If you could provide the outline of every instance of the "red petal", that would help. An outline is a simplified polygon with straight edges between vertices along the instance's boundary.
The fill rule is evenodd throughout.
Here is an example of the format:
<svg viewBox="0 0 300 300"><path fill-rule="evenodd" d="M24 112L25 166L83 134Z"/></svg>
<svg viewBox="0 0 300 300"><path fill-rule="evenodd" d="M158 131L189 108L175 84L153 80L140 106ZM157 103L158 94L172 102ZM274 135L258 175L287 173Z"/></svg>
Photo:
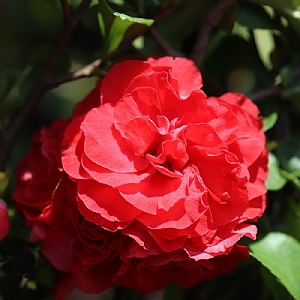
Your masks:
<svg viewBox="0 0 300 300"><path fill-rule="evenodd" d="M72 247L76 238L74 234L70 228L66 226L64 214L69 214L72 203L68 197L66 189L66 184L71 183L65 176L61 181L54 193L53 197L52 220L55 220L55 222L51 222L51 226L47 237L42 246L42 252L55 267L59 270L65 272L70 272L73 261Z"/></svg>
<svg viewBox="0 0 300 300"><path fill-rule="evenodd" d="M117 103L114 114L114 124L116 129L119 130L122 136L125 136L124 132L126 124L132 119L136 117L147 117L160 127L159 124L161 120L158 120L158 117L161 113L159 106L159 101L157 97L157 93L155 89L143 86L136 89L129 94L126 95Z"/></svg>
<svg viewBox="0 0 300 300"><path fill-rule="evenodd" d="M259 112L258 107L248 98L245 95L237 93L227 93L223 95L219 98L229 103L236 104L249 114L256 118L258 116Z"/></svg>
<svg viewBox="0 0 300 300"><path fill-rule="evenodd" d="M189 98L184 101L185 109L181 108L181 110L192 116L194 120L189 121L189 117L184 123L184 120L181 120L181 125L187 125L191 123L204 123L210 125L214 129L221 140L226 144L229 138L239 127L239 122L234 112L230 108L228 104L221 101L218 98L212 97L205 99L201 98L196 92L193 92Z"/></svg>
<svg viewBox="0 0 300 300"><path fill-rule="evenodd" d="M124 200L117 190L109 186L102 184L96 182L92 180L80 180L78 183L78 194L79 198L78 200L79 210L87 220L97 224L110 224L111 222L114 228L119 226L121 222L125 223L133 220L141 213L140 210Z"/></svg>
<svg viewBox="0 0 300 300"><path fill-rule="evenodd" d="M0 200L0 240L4 239L7 235L9 230L10 224L8 213L8 209L6 204L4 201Z"/></svg>
<svg viewBox="0 0 300 300"><path fill-rule="evenodd" d="M178 57L174 59L175 58L169 57L165 57L155 60L151 58L146 61L159 66L168 66L172 67L170 71L171 76L178 81L179 92L182 99L188 98L191 92L195 90L199 90L203 86L201 74L196 65L190 60L183 58Z"/></svg>
<svg viewBox="0 0 300 300"><path fill-rule="evenodd" d="M100 183L106 184L110 186L115 187L125 184L130 183L138 183L146 178L155 172L155 169L150 166L146 169L142 171L133 173L120 173L109 170L96 164L92 161L83 153L81 160L82 166L90 176Z"/></svg>
<svg viewBox="0 0 300 300"><path fill-rule="evenodd" d="M113 119L114 109L111 105L107 104L90 111L86 116L85 120L82 123L81 127L84 133L84 151L87 157L95 163L112 171L127 173L140 171L146 169L150 163L143 157L135 155L127 141L123 139L113 126Z"/></svg>
<svg viewBox="0 0 300 300"><path fill-rule="evenodd" d="M116 276L117 271L119 267L119 261L115 260L111 261L108 260L100 264L89 266L85 266L79 263L73 265L72 271L74 279L76 285L82 292L92 294L97 294L101 293L107 289L112 285L114 277Z"/></svg>
<svg viewBox="0 0 300 300"><path fill-rule="evenodd" d="M125 134L132 148L136 155L143 155L148 152L153 152L156 148L160 140L160 135L157 127L152 121L145 117L135 117L128 122L125 127Z"/></svg>
<svg viewBox="0 0 300 300"><path fill-rule="evenodd" d="M157 172L149 180L145 180L137 184L128 184L118 187L119 192L128 202L138 209L145 212L152 214L156 214L158 209L169 210L175 203L181 199L186 197L186 186L189 175L187 172L182 178L174 178L163 175Z"/></svg>
<svg viewBox="0 0 300 300"><path fill-rule="evenodd" d="M202 147L205 147L213 149L225 149L227 148L211 126L207 124L188 124L184 131L184 136L187 143L187 146L198 145Z"/></svg>
<svg viewBox="0 0 300 300"><path fill-rule="evenodd" d="M81 158L83 150L83 135L81 129L80 131L80 126L83 120L83 117L79 117L72 120L72 121L66 130L64 139L63 139L61 147L62 149L62 162L64 170L68 173L71 177L79 179L80 178L85 178L81 174L80 170L81 168Z"/></svg>
<svg viewBox="0 0 300 300"><path fill-rule="evenodd" d="M103 80L103 83L101 89L101 104L109 103L114 104L118 102L123 96L125 90L133 79L140 74L150 66L149 63L141 61L135 60L128 60L130 61L125 61L115 64L109 71Z"/></svg>

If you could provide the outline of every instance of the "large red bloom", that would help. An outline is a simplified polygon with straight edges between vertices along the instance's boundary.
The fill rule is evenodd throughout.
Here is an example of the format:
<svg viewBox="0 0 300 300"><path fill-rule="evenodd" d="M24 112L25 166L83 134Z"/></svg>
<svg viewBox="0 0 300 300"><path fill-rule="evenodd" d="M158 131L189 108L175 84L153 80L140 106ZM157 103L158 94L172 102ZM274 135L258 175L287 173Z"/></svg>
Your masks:
<svg viewBox="0 0 300 300"><path fill-rule="evenodd" d="M24 215L26 224L32 228L30 239L32 241L42 241L45 239L50 223L52 207L52 195L62 175L62 169L60 149L60 144L63 137L63 132L69 121L64 119L58 119L50 128L42 127L34 136L29 153L23 157L18 166L16 172L17 187L13 194L13 198L16 204L16 208Z"/></svg>
<svg viewBox="0 0 300 300"><path fill-rule="evenodd" d="M257 107L244 95L229 93L219 97L208 97L201 91L202 83L201 75L195 65L187 59L167 57L155 60L121 62L112 67L104 79L99 81L95 89L75 107L71 121L65 131L61 149L62 171L55 185L48 185L52 193L50 202L52 206L50 228L43 241L43 252L57 269L67 272L76 286L86 293L99 293L113 283L145 292L159 289L173 282L183 286L192 286L203 280L227 271L239 261L248 257L248 248L236 244L244 236L255 239L257 228L251 223L263 214L265 207L265 182L267 175L267 155L262 124ZM31 200L23 198L20 210L25 210ZM52 167L58 167L48 160ZM34 198L34 203L40 202Z"/></svg>

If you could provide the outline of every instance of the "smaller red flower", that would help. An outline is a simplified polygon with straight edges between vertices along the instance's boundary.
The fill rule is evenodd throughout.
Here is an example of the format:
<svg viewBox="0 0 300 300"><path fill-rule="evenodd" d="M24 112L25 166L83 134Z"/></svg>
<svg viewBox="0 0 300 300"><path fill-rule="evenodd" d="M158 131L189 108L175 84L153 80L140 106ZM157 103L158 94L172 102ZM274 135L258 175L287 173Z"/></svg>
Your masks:
<svg viewBox="0 0 300 300"><path fill-rule="evenodd" d="M7 235L9 230L10 224L8 213L8 209L6 204L4 201L0 200L0 240L3 240Z"/></svg>
<svg viewBox="0 0 300 300"><path fill-rule="evenodd" d="M42 252L57 269L62 272L61 281L57 288L56 294L62 296L55 299L60 299L73 288L77 287L84 292L89 292L91 288L96 288L93 293L99 293L110 287L117 272L120 267L120 252L125 239L129 239L119 231L115 232L108 231L85 219L78 210L76 199L76 185L64 175L53 194L52 201L52 211L51 215L53 220L47 235L42 246Z"/></svg>
<svg viewBox="0 0 300 300"><path fill-rule="evenodd" d="M25 219L26 225L32 228L30 239L32 241L43 241L47 233L50 224L52 204L52 195L62 175L61 174L60 144L62 139L64 130L69 121L64 119L59 119L49 128L43 127L34 135L30 151L21 161L17 167L16 174L17 187L13 194L13 198L16 204L16 209L23 213Z"/></svg>

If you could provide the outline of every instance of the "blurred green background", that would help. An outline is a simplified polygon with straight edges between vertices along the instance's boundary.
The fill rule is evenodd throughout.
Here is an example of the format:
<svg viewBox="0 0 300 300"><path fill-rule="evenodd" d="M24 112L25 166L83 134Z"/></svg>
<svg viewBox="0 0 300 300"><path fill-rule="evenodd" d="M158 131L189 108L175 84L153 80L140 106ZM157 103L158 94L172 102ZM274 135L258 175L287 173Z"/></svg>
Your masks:
<svg viewBox="0 0 300 300"><path fill-rule="evenodd" d="M293 238L290 248L295 255L283 260L286 274L292 271L288 265L300 262L300 49L300 0L240 0L236 1L188 0L112 0L107 2L113 10L131 17L140 17L155 20L151 30L145 25L133 25L121 36L112 36L121 40L116 52L107 54L108 39L102 35L99 27L98 14L104 11L94 0L82 16L59 60L52 75L53 79L77 71L99 58L105 59L105 63L99 67L101 76L116 61L127 59L146 59L151 56L175 55L194 58L203 76L205 92L209 95L220 95L228 91L245 93L258 105L265 119L265 126L270 154L268 188L268 204L266 213L259 221L259 239L270 233L279 231L285 233L284 245L289 245L289 238ZM50 56L61 39L66 19L60 0L0 0L0 128L2 134L23 110L37 86ZM254 254L248 261L240 264L231 272L187 290L174 286L167 288L164 295L164 300L199 299L285 299L300 299L299 289L291 287L294 283L278 283L283 279L272 264L261 260L255 247L250 249ZM21 263L21 270L9 273L11 277L0 276L0 289L6 286L5 299L47 299L48 291L55 281L55 271L47 264L42 274L33 277L31 285L20 288L18 284L23 275L31 271L36 261L23 267L24 257L27 263L38 248L24 241L28 232L22 226L22 217L14 212L11 197L14 183L11 175L9 186L1 196L11 207L12 228L9 238L0 244L1 259L9 257L12 267ZM52 89L47 90L26 122L16 140L7 164L8 173L12 175L20 158L28 151L32 136L40 126L48 125L57 118L70 116L74 105L89 92L97 80L96 76L66 83ZM71 13L75 13L82 0L67 0ZM129 291L127 299L143 299L142 295ZM19 254L10 255L14 248L23 249L21 259ZM197 52L197 47L202 41L204 47ZM4 141L1 135L0 150L3 149ZM217 10L223 2L224 10ZM300 274L294 278L300 283ZM277 241L278 236L272 235L273 240ZM217 13L211 14L216 9Z"/></svg>

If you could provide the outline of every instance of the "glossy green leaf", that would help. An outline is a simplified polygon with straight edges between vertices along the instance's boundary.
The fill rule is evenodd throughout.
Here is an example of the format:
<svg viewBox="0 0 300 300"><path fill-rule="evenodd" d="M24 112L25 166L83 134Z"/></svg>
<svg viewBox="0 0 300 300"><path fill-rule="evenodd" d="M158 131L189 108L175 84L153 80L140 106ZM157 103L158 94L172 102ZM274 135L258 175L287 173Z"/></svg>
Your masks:
<svg viewBox="0 0 300 300"><path fill-rule="evenodd" d="M262 61L267 68L270 69L272 68L272 64L270 55L272 51L273 51L275 47L275 43L272 31L263 29L255 29L254 31L253 29L253 34L258 53Z"/></svg>
<svg viewBox="0 0 300 300"><path fill-rule="evenodd" d="M261 240L250 245L250 254L263 265L270 270L271 273L277 277L279 281L283 284L290 294L296 299L300 299L300 262L299 258L300 250L300 243L292 237L286 234L278 232L271 232Z"/></svg>
<svg viewBox="0 0 300 300"><path fill-rule="evenodd" d="M107 39L109 35L110 31L110 27L111 28L115 18L113 12L107 4L105 0L99 0L98 9L98 19L100 31L103 37Z"/></svg>
<svg viewBox="0 0 300 300"><path fill-rule="evenodd" d="M127 40L142 33L145 29L153 24L154 20L141 18L131 17L127 15L122 13L114 12L107 4L104 0L99 0L99 8L98 17L101 34L105 37L106 41L106 55L116 50L122 41ZM130 34L127 33L130 28L131 30ZM135 25L134 27L131 25Z"/></svg>
<svg viewBox="0 0 300 300"><path fill-rule="evenodd" d="M276 123L278 118L278 114L275 112L265 117L264 118L263 128L264 132L265 132L272 128Z"/></svg>
<svg viewBox="0 0 300 300"><path fill-rule="evenodd" d="M281 175L279 167L279 162L277 158L273 153L269 152L269 158L268 165L269 175L266 184L266 188L271 191L275 191L279 190L286 184L287 180L286 178Z"/></svg>
<svg viewBox="0 0 300 300"><path fill-rule="evenodd" d="M292 297L284 287L270 271L266 268L262 266L261 267L261 274L264 281L267 286L271 292L275 300L290 300L294 299Z"/></svg>
<svg viewBox="0 0 300 300"><path fill-rule="evenodd" d="M145 26L150 26L153 24L153 20L151 20L140 18L133 18L128 16L124 14L120 14L115 12L114 14L116 17L111 28L110 33L108 40L108 53L112 52L113 51L118 47L122 40L126 32L129 28L130 26L135 24L139 24L140 26L138 30L136 28L136 33L145 29Z"/></svg>

